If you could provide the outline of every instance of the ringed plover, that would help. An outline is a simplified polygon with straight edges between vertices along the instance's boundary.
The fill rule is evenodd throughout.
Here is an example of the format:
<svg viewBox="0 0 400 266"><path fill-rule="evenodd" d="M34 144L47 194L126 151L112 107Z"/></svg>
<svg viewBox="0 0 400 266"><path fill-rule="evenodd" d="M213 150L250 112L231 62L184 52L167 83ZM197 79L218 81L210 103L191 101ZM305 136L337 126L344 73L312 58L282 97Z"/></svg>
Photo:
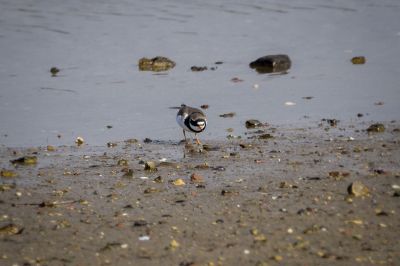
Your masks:
<svg viewBox="0 0 400 266"><path fill-rule="evenodd" d="M176 118L178 124L182 127L184 136L186 143L186 136L185 131L191 132L195 134L196 142L197 144L201 144L198 138L197 139L197 134L200 133L205 130L207 124L207 120L205 114L199 109L192 107L187 106L184 104L182 104L181 107L178 112Z"/></svg>

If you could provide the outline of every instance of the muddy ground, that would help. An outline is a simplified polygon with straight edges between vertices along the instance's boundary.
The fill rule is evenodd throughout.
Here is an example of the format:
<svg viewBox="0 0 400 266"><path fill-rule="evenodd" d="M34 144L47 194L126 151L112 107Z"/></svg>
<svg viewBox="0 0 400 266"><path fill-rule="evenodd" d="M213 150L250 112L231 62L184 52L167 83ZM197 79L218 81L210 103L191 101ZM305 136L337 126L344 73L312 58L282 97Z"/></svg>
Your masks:
<svg viewBox="0 0 400 266"><path fill-rule="evenodd" d="M240 139L221 141L206 141L204 151L199 153L197 147L185 149L182 143L153 141L149 143L129 141L103 147L83 146L37 148L0 148L2 174L0 192L0 265L278 265L400 265L400 220L400 135L397 122L385 123L386 130L382 133L369 133L365 130L370 124L345 125L339 124L333 127L323 121L321 125L309 128L269 127L261 129L274 137L265 139L250 138L255 130ZM10 160L32 155L37 157L38 162L32 165L12 164ZM355 180L361 187L352 195L347 189ZM156 162L157 171L144 169L147 161Z"/></svg>

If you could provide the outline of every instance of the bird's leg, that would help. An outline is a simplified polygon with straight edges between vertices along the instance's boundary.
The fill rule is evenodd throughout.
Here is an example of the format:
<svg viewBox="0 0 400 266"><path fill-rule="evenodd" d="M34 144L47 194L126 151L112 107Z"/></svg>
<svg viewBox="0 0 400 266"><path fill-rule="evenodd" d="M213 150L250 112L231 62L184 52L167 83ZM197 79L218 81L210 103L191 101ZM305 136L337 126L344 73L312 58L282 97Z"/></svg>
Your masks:
<svg viewBox="0 0 400 266"><path fill-rule="evenodd" d="M195 135L197 145L201 145L201 143L197 136L196 132Z"/></svg>
<svg viewBox="0 0 400 266"><path fill-rule="evenodd" d="M185 143L187 143L186 134L185 135L185 130L183 130L183 132Z"/></svg>

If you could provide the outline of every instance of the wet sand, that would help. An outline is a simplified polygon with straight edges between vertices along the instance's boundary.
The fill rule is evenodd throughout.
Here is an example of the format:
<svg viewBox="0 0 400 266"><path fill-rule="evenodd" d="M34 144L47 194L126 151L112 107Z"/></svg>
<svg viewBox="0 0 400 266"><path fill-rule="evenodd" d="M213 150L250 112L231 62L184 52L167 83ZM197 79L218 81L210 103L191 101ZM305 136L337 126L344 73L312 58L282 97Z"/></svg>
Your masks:
<svg viewBox="0 0 400 266"><path fill-rule="evenodd" d="M400 135L398 122L385 123L386 132L369 134L365 130L370 123L331 126L323 122L318 126L308 128L268 127L261 130L272 135L272 140L247 139L255 135L249 131L245 138L222 141L204 141L207 149L202 152L185 150L183 143L154 140L150 143L120 142L114 147L74 146L55 147L56 151L48 151L44 148L0 148L1 167L12 171L17 177L1 177L0 204L0 265L277 265L398 265L400 261L399 249L400 209L399 197L400 173ZM12 165L9 161L27 155L37 156L39 162L34 165ZM348 185L359 180L366 188L357 197L348 193ZM157 171L144 170L144 162L152 161L157 164ZM191 181L191 177L195 172L197 180Z"/></svg>

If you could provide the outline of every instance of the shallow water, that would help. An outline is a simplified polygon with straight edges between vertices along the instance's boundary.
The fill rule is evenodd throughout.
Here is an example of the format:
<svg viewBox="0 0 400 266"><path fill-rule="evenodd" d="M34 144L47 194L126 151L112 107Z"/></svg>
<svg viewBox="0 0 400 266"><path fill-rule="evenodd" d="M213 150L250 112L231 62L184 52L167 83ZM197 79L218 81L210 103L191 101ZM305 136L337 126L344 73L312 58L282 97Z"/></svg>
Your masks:
<svg viewBox="0 0 400 266"><path fill-rule="evenodd" d="M400 83L400 2L396 0L378 1L323 1L319 0L299 1L167 1L133 1L121 0L112 2L87 0L56 1L52 0L33 1L19 1L3 0L0 5L0 143L9 146L19 146L72 144L77 136L82 136L88 144L102 145L110 141L145 137L164 140L179 140L183 135L175 121L176 110L168 108L183 103L195 106L208 103L211 107L206 111L209 121L207 131L200 136L204 139L223 139L228 134L225 129L234 128L234 135L243 135L245 119L253 118L273 124L307 125L323 118L334 118L348 121L357 120L358 112L365 115L360 119L386 121L400 118ZM293 65L287 75L258 74L247 66L250 62L264 55L282 53L290 55ZM159 55L166 56L178 63L175 68L163 74L138 71L137 62L141 57L152 57ZM214 71L190 72L192 65L213 67L216 61L225 62ZM352 65L349 59L362 54L367 60L366 65ZM62 70L57 77L51 77L49 70L54 65ZM220 118L219 114L237 112L235 118ZM230 80L236 76L244 81L235 83ZM292 106L284 105L289 101L297 104ZM312 95L311 101L301 98Z"/></svg>

